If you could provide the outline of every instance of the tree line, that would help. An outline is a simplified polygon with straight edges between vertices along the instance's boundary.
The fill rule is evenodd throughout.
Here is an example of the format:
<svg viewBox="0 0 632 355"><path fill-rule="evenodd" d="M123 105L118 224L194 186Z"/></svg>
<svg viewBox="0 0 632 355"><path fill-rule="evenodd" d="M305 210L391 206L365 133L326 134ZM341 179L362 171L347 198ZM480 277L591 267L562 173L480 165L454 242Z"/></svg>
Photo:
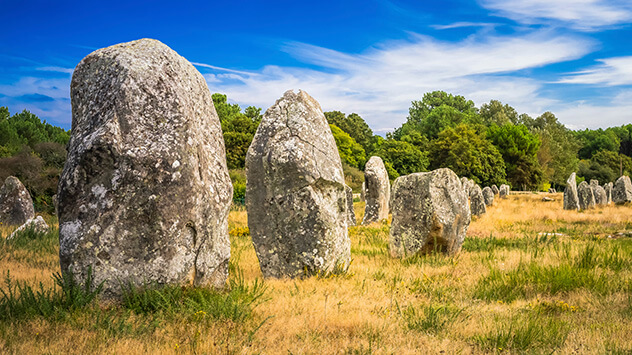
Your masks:
<svg viewBox="0 0 632 355"><path fill-rule="evenodd" d="M570 173L577 172L579 181L594 179L604 182L615 181L621 174L632 175L632 124L604 129L574 131L567 128L549 111L535 118L517 112L514 108L497 100L492 100L477 108L473 102L461 96L439 91L425 93L421 100L412 101L406 121L399 128L383 137L375 134L361 116L355 113L346 114L339 111L324 112L340 153L347 182L356 192L362 183L364 165L370 156L381 156L391 179L407 174L448 167L460 176L465 176L482 185L507 183L515 189L528 190L546 190L550 187L563 188ZM37 211L53 211L52 199L65 159L70 132L42 121L35 115L27 111L11 115L6 107L0 107L0 177L3 181L9 175L17 176L32 194ZM245 157L262 117L261 108L250 106L242 111L239 105L229 103L226 95L215 93L212 98L222 126L226 150L227 162L234 188L236 201L242 201L245 194Z"/></svg>

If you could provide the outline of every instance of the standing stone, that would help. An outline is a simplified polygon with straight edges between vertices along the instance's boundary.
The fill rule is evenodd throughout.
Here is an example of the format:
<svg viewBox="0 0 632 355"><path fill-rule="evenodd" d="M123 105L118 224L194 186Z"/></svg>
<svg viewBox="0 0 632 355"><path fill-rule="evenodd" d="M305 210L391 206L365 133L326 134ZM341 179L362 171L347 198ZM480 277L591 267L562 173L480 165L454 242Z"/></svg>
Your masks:
<svg viewBox="0 0 632 355"><path fill-rule="evenodd" d="M564 199L563 208L566 210L579 210L580 206L579 201L576 180L576 173L573 172L569 177L567 181L567 185L564 192Z"/></svg>
<svg viewBox="0 0 632 355"><path fill-rule="evenodd" d="M579 185L577 189L580 210L586 210L590 209L595 208L595 198L592 190L590 186L586 181L582 181Z"/></svg>
<svg viewBox="0 0 632 355"><path fill-rule="evenodd" d="M0 189L0 223L4 225L22 225L30 219L34 218L34 211L33 202L28 191L20 181L20 180L13 176L8 176Z"/></svg>
<svg viewBox="0 0 632 355"><path fill-rule="evenodd" d="M353 202L353 193L352 188L346 185L345 184L345 188L347 203L347 222L348 226L355 226L356 224L356 219Z"/></svg>
<svg viewBox="0 0 632 355"><path fill-rule="evenodd" d="M492 206L493 204L494 199L494 195L493 191L490 187L487 187L483 188L482 192L486 206Z"/></svg>
<svg viewBox="0 0 632 355"><path fill-rule="evenodd" d="M494 195L499 195L499 191L498 187L494 184L491 186L492 192L493 190Z"/></svg>
<svg viewBox="0 0 632 355"><path fill-rule="evenodd" d="M600 206L604 206L608 204L606 192L604 188L600 186L597 180L590 180L590 187L592 190L594 196L595 202L595 204Z"/></svg>
<svg viewBox="0 0 632 355"><path fill-rule="evenodd" d="M466 177L461 177L460 179L462 186L463 189L466 196L469 196L470 192L470 186L469 179Z"/></svg>
<svg viewBox="0 0 632 355"><path fill-rule="evenodd" d="M366 204L364 217L362 223L364 225L388 218L390 195L390 183L386 169L381 158L377 156L372 156L366 164L365 168Z"/></svg>
<svg viewBox="0 0 632 355"><path fill-rule="evenodd" d="M614 183L610 182L604 185L604 189L606 193L607 202L608 206L612 201L612 196L613 184Z"/></svg>
<svg viewBox="0 0 632 355"><path fill-rule="evenodd" d="M503 183L500 187L499 192L499 196L501 199L506 198L509 194L510 188L508 185L504 184Z"/></svg>
<svg viewBox="0 0 632 355"><path fill-rule="evenodd" d="M365 182L363 182L361 188L361 197L360 195L361 201L365 202L366 200L366 195Z"/></svg>
<svg viewBox="0 0 632 355"><path fill-rule="evenodd" d="M297 93L289 90L265 112L246 157L247 190L246 202L250 232L264 277L300 277L333 270L336 265L348 265L350 261L350 241L347 230L347 195L341 161L333 136L318 102L302 90Z"/></svg>
<svg viewBox="0 0 632 355"><path fill-rule="evenodd" d="M632 182L628 176L624 175L617 179L612 190L612 200L615 204L619 205L632 202Z"/></svg>
<svg viewBox="0 0 632 355"><path fill-rule="evenodd" d="M485 199L481 190L480 186L474 183L470 189L470 205L471 215L475 216L479 216L486 213L486 206Z"/></svg>
<svg viewBox="0 0 632 355"><path fill-rule="evenodd" d="M71 83L72 127L67 160L61 176L57 193L60 231L60 261L62 272L71 271L78 280L85 280L87 270L91 267L96 285L104 281L104 295L108 297L120 294L120 285L154 282L160 284L190 284L223 287L227 281L230 252L227 219L232 197L232 185L228 173L222 131L205 79L188 61L159 41L142 39L97 50L83 59L75 69Z"/></svg>
<svg viewBox="0 0 632 355"><path fill-rule="evenodd" d="M404 257L436 251L453 254L459 251L464 240L471 218L467 197L463 191L461 182L456 174L449 169L443 168L431 172L423 173L416 173L400 177L394 182L393 203L393 219L390 234L390 252L393 257Z"/></svg>

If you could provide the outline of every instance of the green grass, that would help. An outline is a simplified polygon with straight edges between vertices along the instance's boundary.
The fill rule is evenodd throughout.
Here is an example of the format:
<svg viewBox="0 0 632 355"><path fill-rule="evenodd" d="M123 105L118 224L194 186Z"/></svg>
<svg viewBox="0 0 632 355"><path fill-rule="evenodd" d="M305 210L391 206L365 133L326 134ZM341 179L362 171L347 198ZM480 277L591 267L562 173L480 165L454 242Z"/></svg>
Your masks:
<svg viewBox="0 0 632 355"><path fill-rule="evenodd" d="M544 234L531 237L525 235L519 238L498 238L492 235L482 238L466 238L462 246L462 251L477 252L485 252L496 251L499 249L504 249L509 250L514 249L527 251L530 248L534 248L546 246L556 243L558 240L558 236Z"/></svg>
<svg viewBox="0 0 632 355"><path fill-rule="evenodd" d="M456 322L465 320L467 318L462 314L465 309L447 305L435 305L432 304L418 307L409 306L400 311L403 320L408 329L436 335L440 333Z"/></svg>
<svg viewBox="0 0 632 355"><path fill-rule="evenodd" d="M485 350L495 352L501 352L508 351L522 353L541 353L544 348L548 354L564 345L570 331L570 327L566 322L553 318L546 318L538 313L525 315L519 314L507 320L499 322L495 328L487 333L473 337L473 341Z"/></svg>

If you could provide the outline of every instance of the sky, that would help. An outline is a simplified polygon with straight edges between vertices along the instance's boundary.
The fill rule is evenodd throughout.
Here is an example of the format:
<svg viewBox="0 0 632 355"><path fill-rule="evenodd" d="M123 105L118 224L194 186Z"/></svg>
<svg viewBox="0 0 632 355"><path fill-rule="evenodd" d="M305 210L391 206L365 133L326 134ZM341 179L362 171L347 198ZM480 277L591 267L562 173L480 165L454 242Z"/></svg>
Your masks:
<svg viewBox="0 0 632 355"><path fill-rule="evenodd" d="M69 129L71 125L70 79L74 68L81 59L96 49L142 38L153 38L161 41L192 62L204 76L211 91L227 94L229 101L244 107L251 105L266 109L289 89L302 89L318 100L325 111L335 110L360 114L377 134L383 134L399 127L406 119L412 100L421 100L425 92L441 90L473 100L477 107L495 98L534 118L549 110L570 129L601 128L632 123L632 0L478 0L404 1L400 0L290 1L116 1L62 1L0 0L0 106L8 106L11 113L29 110L48 122Z"/></svg>

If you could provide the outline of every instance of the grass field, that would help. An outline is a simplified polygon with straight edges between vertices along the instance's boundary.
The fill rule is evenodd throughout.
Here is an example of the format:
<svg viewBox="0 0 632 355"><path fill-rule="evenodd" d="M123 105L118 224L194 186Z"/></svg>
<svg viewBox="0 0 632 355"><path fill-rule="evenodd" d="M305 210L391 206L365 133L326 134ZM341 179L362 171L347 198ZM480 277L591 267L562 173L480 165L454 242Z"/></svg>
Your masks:
<svg viewBox="0 0 632 355"><path fill-rule="evenodd" d="M391 259L388 250L388 223L350 228L353 262L346 273L320 276L302 280L263 280L248 233L246 211L232 211L230 217L232 251L230 291L218 293L201 288L164 288L130 289L121 303L101 303L94 300L95 291L55 274L59 271L57 231L39 237L28 233L10 241L0 240L0 269L2 276L0 310L0 353L31 354L45 353L58 354L115 353L119 354L160 353L228 354L237 353L290 354L453 353L632 353L632 206L610 206L580 213L562 210L562 194L551 195L556 202L541 202L542 194L513 195L489 208L487 214L471 223L462 251L453 258L435 254L403 260ZM354 204L360 221L363 203ZM5 237L11 230L5 227L0 230Z"/></svg>

